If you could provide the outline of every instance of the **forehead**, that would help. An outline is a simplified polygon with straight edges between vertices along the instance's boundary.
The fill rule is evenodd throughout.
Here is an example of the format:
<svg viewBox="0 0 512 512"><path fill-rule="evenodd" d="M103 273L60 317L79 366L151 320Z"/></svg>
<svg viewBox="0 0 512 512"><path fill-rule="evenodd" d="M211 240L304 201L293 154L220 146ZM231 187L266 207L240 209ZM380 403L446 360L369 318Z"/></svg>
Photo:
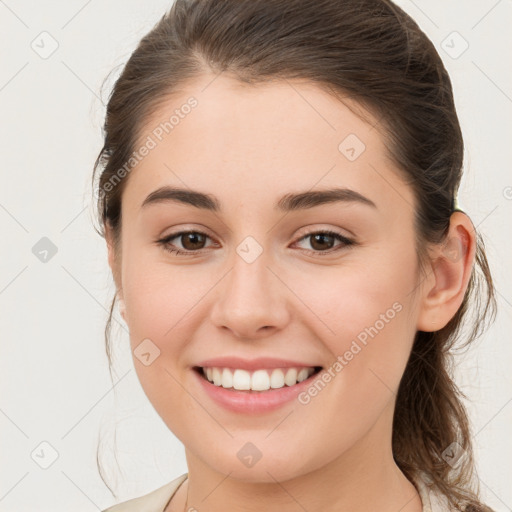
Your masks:
<svg viewBox="0 0 512 512"><path fill-rule="evenodd" d="M277 81L249 86L226 76L207 75L185 86L161 103L148 119L140 131L136 149L151 140L152 147L131 172L122 202L139 209L146 196L159 187L166 184L213 192L221 201L234 205L255 203L261 206L264 197L273 205L276 198L289 192L331 187L349 187L376 201L396 200L399 176L389 158L384 139L374 117L354 102L346 98L340 101L315 84L302 81ZM354 113L353 109L364 114L364 119Z"/></svg>

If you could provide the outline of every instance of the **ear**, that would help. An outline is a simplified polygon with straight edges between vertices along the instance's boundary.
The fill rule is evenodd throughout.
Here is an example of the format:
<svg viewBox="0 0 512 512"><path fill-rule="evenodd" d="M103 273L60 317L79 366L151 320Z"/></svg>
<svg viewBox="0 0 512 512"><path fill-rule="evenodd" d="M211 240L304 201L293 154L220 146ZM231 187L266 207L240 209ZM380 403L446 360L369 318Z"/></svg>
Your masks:
<svg viewBox="0 0 512 512"><path fill-rule="evenodd" d="M417 330L428 332L440 330L453 318L463 301L474 263L476 248L476 237L474 227L468 216L464 212L457 211L451 214L449 230L443 243L434 246L431 253L430 266L427 270L428 274L423 287L418 318Z"/></svg>
<svg viewBox="0 0 512 512"><path fill-rule="evenodd" d="M118 304L121 315L126 322L126 310L123 296L122 285L120 276L119 259L114 242L113 230L110 224L108 222L104 224L105 232L105 239L107 244L108 256L108 263L112 273L117 290Z"/></svg>

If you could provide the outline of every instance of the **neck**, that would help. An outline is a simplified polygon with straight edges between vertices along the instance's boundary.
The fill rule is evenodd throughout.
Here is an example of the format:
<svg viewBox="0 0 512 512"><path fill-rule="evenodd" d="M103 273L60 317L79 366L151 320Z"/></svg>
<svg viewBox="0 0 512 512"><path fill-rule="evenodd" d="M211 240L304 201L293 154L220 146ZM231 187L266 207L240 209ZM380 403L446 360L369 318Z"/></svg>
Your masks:
<svg viewBox="0 0 512 512"><path fill-rule="evenodd" d="M322 466L307 472L288 470L289 478L275 478L271 475L278 472L269 466L256 481L241 480L232 476L230 471L222 473L205 464L202 460L186 449L188 477L180 489L181 494L166 512L180 512L197 509L203 512L223 512L230 510L281 512L295 512L299 510L321 510L325 512L366 512L370 510L399 510L403 512L422 512L421 500L414 486L399 469L392 456L390 431L384 440L378 433L383 431L377 425L346 452Z"/></svg>

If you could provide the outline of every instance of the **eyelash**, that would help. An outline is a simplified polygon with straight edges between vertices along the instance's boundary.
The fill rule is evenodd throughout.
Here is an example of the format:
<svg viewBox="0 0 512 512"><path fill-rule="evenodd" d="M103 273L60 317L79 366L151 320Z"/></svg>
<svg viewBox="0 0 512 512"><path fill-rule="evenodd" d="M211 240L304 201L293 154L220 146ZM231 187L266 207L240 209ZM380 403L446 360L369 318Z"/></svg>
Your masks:
<svg viewBox="0 0 512 512"><path fill-rule="evenodd" d="M325 251L305 250L307 254L317 256L317 255L321 256L324 254L331 254L343 248L347 248L358 244L353 240L348 238L334 231L328 230L321 230L319 231L312 231L302 236L302 237L296 241L299 242L311 236L320 234L332 236L342 243L340 246ZM200 231L191 230L187 231L182 231L168 236L155 242L162 246L168 252L183 256L201 254L201 251L194 251L175 249L169 248L170 241L183 235L188 234L198 234L210 238L206 233Z"/></svg>

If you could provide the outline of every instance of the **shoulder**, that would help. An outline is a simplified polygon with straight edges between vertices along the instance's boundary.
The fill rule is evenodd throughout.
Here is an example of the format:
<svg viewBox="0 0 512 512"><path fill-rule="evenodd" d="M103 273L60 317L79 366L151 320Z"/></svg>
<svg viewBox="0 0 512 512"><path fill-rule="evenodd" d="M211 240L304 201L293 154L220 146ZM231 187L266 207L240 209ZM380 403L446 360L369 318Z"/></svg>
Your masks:
<svg viewBox="0 0 512 512"><path fill-rule="evenodd" d="M174 494L180 485L186 480L188 473L185 473L179 477L145 495L131 499L108 508L101 512L162 512L170 499Z"/></svg>
<svg viewBox="0 0 512 512"><path fill-rule="evenodd" d="M424 473L419 473L413 477L413 482L420 496L422 503L422 512L449 512L450 510L447 498L434 487L430 478Z"/></svg>

